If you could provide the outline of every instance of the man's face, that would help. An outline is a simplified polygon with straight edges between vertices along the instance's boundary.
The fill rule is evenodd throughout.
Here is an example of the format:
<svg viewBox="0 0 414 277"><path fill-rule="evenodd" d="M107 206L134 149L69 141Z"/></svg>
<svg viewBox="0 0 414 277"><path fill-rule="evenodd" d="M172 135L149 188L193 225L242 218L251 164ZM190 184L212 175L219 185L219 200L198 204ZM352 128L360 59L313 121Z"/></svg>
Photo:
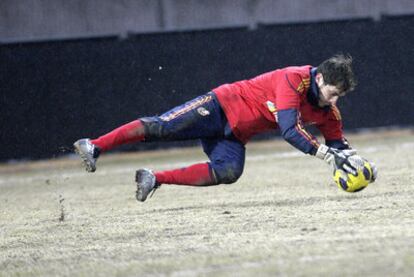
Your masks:
<svg viewBox="0 0 414 277"><path fill-rule="evenodd" d="M341 91L336 87L332 85L328 85L324 83L323 76L322 74L318 73L315 79L318 86L320 92L319 97L319 101L318 105L321 107L332 106L330 105L335 105L339 97L343 96L346 94L345 93Z"/></svg>

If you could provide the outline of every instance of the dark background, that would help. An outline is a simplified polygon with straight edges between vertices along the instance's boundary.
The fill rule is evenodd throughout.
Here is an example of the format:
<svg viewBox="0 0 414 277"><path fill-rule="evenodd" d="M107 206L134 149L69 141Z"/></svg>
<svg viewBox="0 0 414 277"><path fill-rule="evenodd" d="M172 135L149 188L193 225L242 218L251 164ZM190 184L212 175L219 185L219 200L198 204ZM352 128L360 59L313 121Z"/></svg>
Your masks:
<svg viewBox="0 0 414 277"><path fill-rule="evenodd" d="M0 44L0 69L1 109L0 160L55 157L69 150L73 142L79 138L98 136L139 117L159 114L198 95L205 93L221 84L249 78L263 72L290 65L317 64L338 52L349 53L354 57L354 68L359 81L357 89L339 103L346 129L386 126L412 126L414 121L414 96L411 90L414 86L414 16L399 17L382 17L380 21L365 19L302 24L270 25L261 25L255 30L241 29L225 29L205 31L131 35L124 39L114 37L30 43ZM129 145L121 150L134 150L145 147L155 148L161 145L153 143Z"/></svg>

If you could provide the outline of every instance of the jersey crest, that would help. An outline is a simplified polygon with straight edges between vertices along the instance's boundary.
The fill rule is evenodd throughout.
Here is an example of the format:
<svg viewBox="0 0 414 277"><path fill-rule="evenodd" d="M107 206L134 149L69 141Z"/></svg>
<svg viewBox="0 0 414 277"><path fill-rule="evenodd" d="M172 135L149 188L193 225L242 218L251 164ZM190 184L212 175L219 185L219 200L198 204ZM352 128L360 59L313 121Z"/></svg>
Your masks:
<svg viewBox="0 0 414 277"><path fill-rule="evenodd" d="M276 122L278 122L277 109L274 104L273 102L269 101L267 101L266 104L268 108L269 111L274 115Z"/></svg>

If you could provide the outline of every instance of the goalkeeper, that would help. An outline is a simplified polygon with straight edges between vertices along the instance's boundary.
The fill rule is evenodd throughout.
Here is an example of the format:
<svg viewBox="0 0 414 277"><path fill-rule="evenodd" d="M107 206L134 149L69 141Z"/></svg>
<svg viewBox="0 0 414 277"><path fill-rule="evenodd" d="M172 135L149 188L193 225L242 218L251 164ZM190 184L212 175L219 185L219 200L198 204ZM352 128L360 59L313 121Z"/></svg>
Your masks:
<svg viewBox="0 0 414 277"><path fill-rule="evenodd" d="M159 116L143 117L119 127L109 133L95 139L80 139L74 143L75 150L80 156L87 171L92 172L96 171L96 163L100 154L125 143L200 139L204 151L209 158L209 162L194 164L183 168L161 171L154 171L147 169L136 170L135 180L137 184L136 198L140 201L145 201L149 193L163 184L170 184L194 186L205 186L235 183L242 174L245 161L245 145L253 135L279 128L284 139L303 153L318 157L335 167L351 173L356 169L347 160L348 156L356 153L350 147L343 135L341 116L336 104L338 99L354 89L356 84L352 68L352 57L340 54L326 60L316 67L309 65L288 67L265 73L254 78L220 86L208 93L198 97ZM325 145L321 143L303 127L311 124L320 130L325 139ZM375 181L376 169L373 168L374 176L371 181Z"/></svg>

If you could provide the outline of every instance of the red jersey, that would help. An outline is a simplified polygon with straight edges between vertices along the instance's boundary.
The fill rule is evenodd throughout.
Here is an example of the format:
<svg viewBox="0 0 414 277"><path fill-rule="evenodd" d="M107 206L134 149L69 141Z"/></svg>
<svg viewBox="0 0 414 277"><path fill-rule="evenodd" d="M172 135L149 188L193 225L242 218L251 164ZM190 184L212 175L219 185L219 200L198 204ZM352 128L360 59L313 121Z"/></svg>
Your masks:
<svg viewBox="0 0 414 277"><path fill-rule="evenodd" d="M246 143L253 135L279 127L280 123L278 119L277 113L283 110L293 109L298 111L298 115L296 131L312 145L316 148L320 145L315 138L304 129L302 123L307 124L314 124L322 133L326 140L343 140L342 126L340 113L336 106L321 108L314 103L310 102L312 90L311 87L311 73L312 65L289 67L268 72L251 79L223 85L213 89L225 113L231 128L235 136L241 141ZM319 91L315 83L313 88Z"/></svg>

